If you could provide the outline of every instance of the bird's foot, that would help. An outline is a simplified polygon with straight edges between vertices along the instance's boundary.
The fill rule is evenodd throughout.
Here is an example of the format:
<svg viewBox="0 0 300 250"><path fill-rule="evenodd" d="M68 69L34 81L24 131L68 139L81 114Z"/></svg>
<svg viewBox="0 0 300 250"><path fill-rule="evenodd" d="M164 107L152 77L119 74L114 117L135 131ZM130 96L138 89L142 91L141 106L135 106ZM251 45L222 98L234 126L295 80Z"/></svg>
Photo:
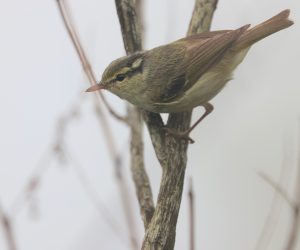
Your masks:
<svg viewBox="0 0 300 250"><path fill-rule="evenodd" d="M193 144L195 141L189 136L190 132L190 130L182 131L184 132L179 132L169 128L165 127L163 128L166 134L171 135L176 138L187 141L188 142L191 144Z"/></svg>

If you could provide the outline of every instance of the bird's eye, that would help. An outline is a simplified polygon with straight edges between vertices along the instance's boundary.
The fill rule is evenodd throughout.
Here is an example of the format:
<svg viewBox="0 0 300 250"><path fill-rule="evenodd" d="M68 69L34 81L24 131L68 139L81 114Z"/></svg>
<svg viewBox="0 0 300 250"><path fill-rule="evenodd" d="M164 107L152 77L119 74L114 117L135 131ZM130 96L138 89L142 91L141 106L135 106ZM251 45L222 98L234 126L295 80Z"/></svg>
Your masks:
<svg viewBox="0 0 300 250"><path fill-rule="evenodd" d="M123 81L125 79L125 75L123 74L119 74L116 76L116 80L119 81Z"/></svg>

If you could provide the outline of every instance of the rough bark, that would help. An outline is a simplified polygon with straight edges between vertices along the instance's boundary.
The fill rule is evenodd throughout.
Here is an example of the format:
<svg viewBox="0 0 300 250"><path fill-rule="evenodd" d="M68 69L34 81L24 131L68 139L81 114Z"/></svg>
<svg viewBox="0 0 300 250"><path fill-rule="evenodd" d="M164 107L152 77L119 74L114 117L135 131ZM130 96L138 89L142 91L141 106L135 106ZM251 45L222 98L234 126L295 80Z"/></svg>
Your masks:
<svg viewBox="0 0 300 250"><path fill-rule="evenodd" d="M157 203L152 218L148 217L151 220L149 225L144 222L146 231L143 243L142 249L146 250L159 249L170 250L174 248L176 233L176 226L181 202L184 180L187 158L187 153L188 143L175 138L171 136L166 136L162 128L164 126L160 115L148 112L143 112L144 119L147 125L157 157L162 167L162 175ZM121 27L124 44L127 53L131 53L142 49L140 26L137 19L133 0L116 0L117 10ZM217 0L196 0L196 2L188 33L188 35L209 30L213 13L217 4ZM180 131L183 131L189 128L192 112L185 112L176 114L170 114L167 124L167 127ZM138 141L142 138L139 134ZM141 212L143 209L140 202ZM133 147L133 142L130 146Z"/></svg>
<svg viewBox="0 0 300 250"><path fill-rule="evenodd" d="M136 107L128 106L128 117L131 133L131 141L130 145L131 159L131 170L135 186L140 208L140 210L144 224L145 229L146 229L152 217L154 209L154 205L150 183L144 164L143 142L142 131L142 126L141 111ZM135 9L135 2L132 0L115 0L118 15L121 28L124 45L127 54L130 54L136 51L140 51L142 48L141 27Z"/></svg>
<svg viewBox="0 0 300 250"><path fill-rule="evenodd" d="M156 151L160 148L162 148L165 155L164 160L160 161L162 165L163 173L156 208L153 217L145 235L142 249L145 250L157 249L166 250L170 250L174 248L176 233L176 227L182 195L187 158L187 150L188 146L187 142L178 140L170 136L166 136L161 147L157 146L156 136L157 132L154 134L151 124L147 123L151 136L153 144L156 145ZM208 31L210 27L212 17L217 4L217 0L196 0L192 18L190 24L188 34L189 35L201 32ZM180 131L184 131L190 126L191 116L192 112L184 112L182 113L170 114L167 124L168 127ZM156 152L157 156L160 156L160 152Z"/></svg>
<svg viewBox="0 0 300 250"><path fill-rule="evenodd" d="M146 229L151 220L154 210L153 198L149 180L147 173L144 167L144 162L142 134L142 126L141 113L139 109L135 108L130 108L128 116L130 122L131 120L131 140L130 144L131 162L131 169L133 180L135 184L136 192L145 229Z"/></svg>

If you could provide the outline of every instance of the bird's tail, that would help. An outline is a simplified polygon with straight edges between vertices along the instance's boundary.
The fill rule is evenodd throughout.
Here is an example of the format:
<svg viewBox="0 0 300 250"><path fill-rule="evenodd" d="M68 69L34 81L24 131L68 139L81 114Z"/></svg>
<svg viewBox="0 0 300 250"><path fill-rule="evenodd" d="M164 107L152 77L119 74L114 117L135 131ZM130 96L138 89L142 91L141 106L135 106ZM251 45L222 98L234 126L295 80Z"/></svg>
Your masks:
<svg viewBox="0 0 300 250"><path fill-rule="evenodd" d="M281 12L273 17L262 23L250 29L243 34L242 35L237 42L236 46L235 48L239 50L244 49L251 46L251 45L264 38L270 35L288 27L292 25L293 25L293 21L292 21L288 19L290 12L291 11L288 9Z"/></svg>

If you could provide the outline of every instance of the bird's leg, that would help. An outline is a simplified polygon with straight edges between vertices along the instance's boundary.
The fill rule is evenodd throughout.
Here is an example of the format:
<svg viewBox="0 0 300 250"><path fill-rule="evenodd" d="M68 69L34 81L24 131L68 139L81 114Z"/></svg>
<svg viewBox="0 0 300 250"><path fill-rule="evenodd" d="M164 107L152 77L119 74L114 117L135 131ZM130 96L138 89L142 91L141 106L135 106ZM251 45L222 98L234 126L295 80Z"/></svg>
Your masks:
<svg viewBox="0 0 300 250"><path fill-rule="evenodd" d="M212 104L208 103L207 103L203 105L202 104L203 108L204 106L205 112L191 127L187 130L182 133L184 133L188 135L189 135L192 130L207 116L212 112L214 108Z"/></svg>
<svg viewBox="0 0 300 250"><path fill-rule="evenodd" d="M182 132L178 132L168 128L165 128L166 133L169 134L170 134L178 138L184 139L190 142L190 143L194 143L194 141L193 139L189 137L189 135L194 128L207 116L212 112L214 108L212 104L208 103L202 105L205 109L205 113L188 129L187 130Z"/></svg>

